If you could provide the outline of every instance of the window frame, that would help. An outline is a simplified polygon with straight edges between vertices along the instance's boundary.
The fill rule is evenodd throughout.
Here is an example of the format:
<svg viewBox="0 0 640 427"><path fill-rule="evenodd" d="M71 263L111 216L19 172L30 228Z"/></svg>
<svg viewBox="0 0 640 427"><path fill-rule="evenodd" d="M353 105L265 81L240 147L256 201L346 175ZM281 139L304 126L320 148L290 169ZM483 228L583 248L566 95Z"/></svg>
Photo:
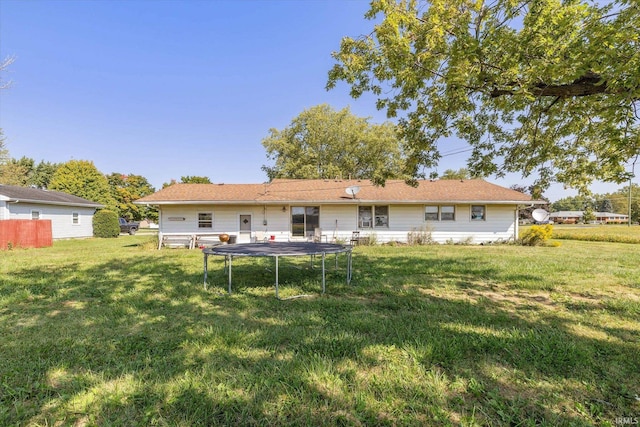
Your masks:
<svg viewBox="0 0 640 427"><path fill-rule="evenodd" d="M201 211L197 213L197 223L198 229L213 229L213 222L214 218L213 213L212 211ZM201 218L201 215L209 215L210 219L205 218Z"/></svg>
<svg viewBox="0 0 640 427"><path fill-rule="evenodd" d="M358 216L357 221L359 229L389 229L390 217L390 205L358 205ZM377 211L381 208L386 209L386 213ZM363 212L368 212L370 216L362 216ZM380 223L379 219L383 220L382 225L377 225Z"/></svg>
<svg viewBox="0 0 640 427"><path fill-rule="evenodd" d="M456 221L456 206L454 205L441 205L439 206L440 210L440 221ZM450 218L445 218L444 219L443 214L450 214L453 216ZM452 208L452 212L446 212L445 213L444 208Z"/></svg>
<svg viewBox="0 0 640 427"><path fill-rule="evenodd" d="M373 221L373 228L382 228L389 229L389 218L390 217L389 212L390 210L389 205L373 205L373 214L374 212ZM386 210L386 214L380 213L379 215L378 210L379 208L383 208ZM380 223L379 218L384 218L384 222L378 225Z"/></svg>
<svg viewBox="0 0 640 427"><path fill-rule="evenodd" d="M470 220L473 221L486 221L487 219L487 209L486 205L471 205L470 208ZM480 218L474 218L474 208L481 208L482 210L482 217Z"/></svg>
<svg viewBox="0 0 640 427"><path fill-rule="evenodd" d="M321 210L319 205L312 206L308 205L301 205L293 206L293 204L290 208L290 218L289 222L290 228L290 233L292 237L305 238L314 235L315 229L320 227L320 222ZM303 213L297 213L294 215L302 215L302 223L297 222L295 223L299 229L299 224L302 224L302 234L294 230L294 224L293 220L294 214L294 210L298 210L301 209ZM309 212L310 210L317 211L317 222L311 223L306 218L315 216L314 214ZM313 225L313 230L309 230L307 229L309 225Z"/></svg>
<svg viewBox="0 0 640 427"><path fill-rule="evenodd" d="M424 220L427 221L439 221L440 219L440 206L438 205L425 205L424 214ZM429 208L435 208L435 219L431 218L427 218L427 215L431 214L432 216L434 212L427 212L428 207Z"/></svg>
<svg viewBox="0 0 640 427"><path fill-rule="evenodd" d="M80 216L79 212L75 211L74 210L71 214L72 225L80 225Z"/></svg>
<svg viewBox="0 0 640 427"><path fill-rule="evenodd" d="M42 211L40 210L36 210L32 209L30 213L31 217L31 220L38 220L42 219ZM34 219L34 214L36 214L36 216Z"/></svg>

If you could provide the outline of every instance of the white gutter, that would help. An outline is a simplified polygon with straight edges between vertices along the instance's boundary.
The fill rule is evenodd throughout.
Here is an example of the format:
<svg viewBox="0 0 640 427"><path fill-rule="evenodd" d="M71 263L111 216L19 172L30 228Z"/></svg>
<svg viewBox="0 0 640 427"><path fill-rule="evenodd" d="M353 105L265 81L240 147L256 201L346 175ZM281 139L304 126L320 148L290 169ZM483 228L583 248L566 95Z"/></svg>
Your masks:
<svg viewBox="0 0 640 427"><path fill-rule="evenodd" d="M51 205L73 206L82 207L86 207L101 208L105 206L100 204L94 203L89 204L83 203L64 202L50 201L46 201L35 199L8 199L7 202L15 204L22 203L40 204Z"/></svg>

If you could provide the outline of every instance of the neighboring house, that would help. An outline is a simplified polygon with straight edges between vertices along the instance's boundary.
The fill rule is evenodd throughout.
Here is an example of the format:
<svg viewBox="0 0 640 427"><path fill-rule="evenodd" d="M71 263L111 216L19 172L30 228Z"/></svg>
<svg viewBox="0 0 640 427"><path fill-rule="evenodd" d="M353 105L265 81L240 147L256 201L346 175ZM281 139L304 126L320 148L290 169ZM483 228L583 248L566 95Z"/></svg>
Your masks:
<svg viewBox="0 0 640 427"><path fill-rule="evenodd" d="M582 220L583 215L584 211L560 211L556 212L551 212L548 219L554 223L561 224L565 223L566 224L573 224L578 222Z"/></svg>
<svg viewBox="0 0 640 427"><path fill-rule="evenodd" d="M545 202L532 200L528 195L480 180L453 180L419 181L416 188L397 180L388 181L384 187L375 186L370 181L352 180L302 180L276 179L269 183L259 184L175 184L135 201L141 205L153 205L159 207L159 232L161 241L165 236L230 234L237 243L267 240L304 240L321 236L322 241L349 241L354 231L359 231L362 238L374 234L376 242L407 241L409 232L426 229L436 242L461 241L476 243L515 239L518 234L518 208Z"/></svg>
<svg viewBox="0 0 640 427"><path fill-rule="evenodd" d="M26 219L30 220L47 219L51 220L52 235L53 239L89 237L93 236L93 216L97 208L103 207L102 205L79 197L60 192L43 190L33 188L5 185L0 184L0 220L17 219Z"/></svg>
<svg viewBox="0 0 640 427"><path fill-rule="evenodd" d="M582 221L584 211L559 211L557 212L553 212L549 214L549 219L555 223L560 224L574 224ZM628 215L606 212L594 212L595 220L596 223L624 223L628 222Z"/></svg>

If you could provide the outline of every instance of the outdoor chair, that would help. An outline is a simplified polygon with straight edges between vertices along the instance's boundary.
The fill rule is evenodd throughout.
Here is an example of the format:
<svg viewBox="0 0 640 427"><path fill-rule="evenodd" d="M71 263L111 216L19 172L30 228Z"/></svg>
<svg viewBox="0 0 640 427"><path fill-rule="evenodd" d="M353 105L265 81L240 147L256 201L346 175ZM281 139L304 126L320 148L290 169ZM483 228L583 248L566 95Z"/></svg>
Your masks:
<svg viewBox="0 0 640 427"><path fill-rule="evenodd" d="M316 243L321 243L323 238L324 237L326 243L327 241L327 236L324 236L322 234L322 229L320 228L315 228L313 238L313 242Z"/></svg>
<svg viewBox="0 0 640 427"><path fill-rule="evenodd" d="M360 231L353 231L352 234L350 241L350 245L354 246L358 245L360 236Z"/></svg>

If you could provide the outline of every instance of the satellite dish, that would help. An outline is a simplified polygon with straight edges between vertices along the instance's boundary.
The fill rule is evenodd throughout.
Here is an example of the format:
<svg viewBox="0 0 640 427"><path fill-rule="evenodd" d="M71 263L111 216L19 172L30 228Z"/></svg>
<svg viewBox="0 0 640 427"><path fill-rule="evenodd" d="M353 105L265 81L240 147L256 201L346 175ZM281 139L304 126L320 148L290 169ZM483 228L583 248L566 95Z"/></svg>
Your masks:
<svg viewBox="0 0 640 427"><path fill-rule="evenodd" d="M345 189L345 192L354 198L355 198L355 195L360 191L360 187L358 186L350 186Z"/></svg>
<svg viewBox="0 0 640 427"><path fill-rule="evenodd" d="M549 217L549 213L546 210L542 209L536 209L532 212L532 216L535 221L540 222L547 221Z"/></svg>

